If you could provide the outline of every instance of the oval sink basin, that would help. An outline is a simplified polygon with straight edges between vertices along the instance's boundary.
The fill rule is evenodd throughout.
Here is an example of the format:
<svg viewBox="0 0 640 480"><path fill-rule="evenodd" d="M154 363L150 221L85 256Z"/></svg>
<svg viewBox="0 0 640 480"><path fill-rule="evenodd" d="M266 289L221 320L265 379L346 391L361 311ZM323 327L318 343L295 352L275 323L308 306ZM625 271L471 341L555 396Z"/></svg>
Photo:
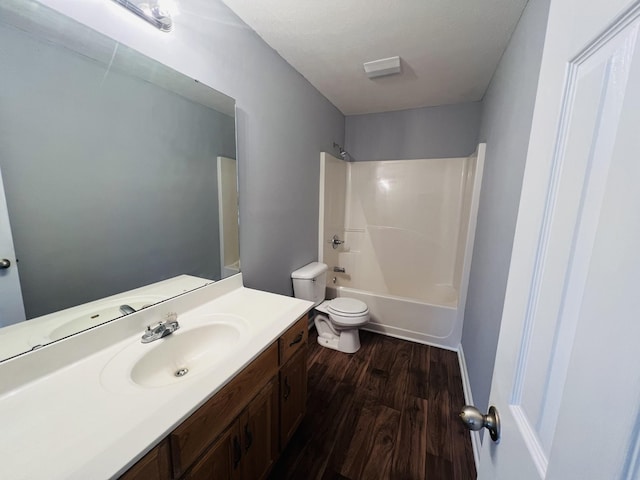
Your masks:
<svg viewBox="0 0 640 480"><path fill-rule="evenodd" d="M214 368L241 345L248 337L247 333L248 327L243 318L227 315L209 315L183 321L179 318L180 328L172 334L150 343L142 344L139 337L114 356L104 368L101 375L101 383L110 390L120 390L133 386L148 388L156 388L174 385Z"/></svg>
<svg viewBox="0 0 640 480"><path fill-rule="evenodd" d="M133 382L139 385L149 387L157 387L173 383L183 377L192 376L209 367L232 348L240 339L240 330L232 324L214 324L194 328L183 333L179 330L173 334L157 341L158 345L153 347L134 364L130 375Z"/></svg>

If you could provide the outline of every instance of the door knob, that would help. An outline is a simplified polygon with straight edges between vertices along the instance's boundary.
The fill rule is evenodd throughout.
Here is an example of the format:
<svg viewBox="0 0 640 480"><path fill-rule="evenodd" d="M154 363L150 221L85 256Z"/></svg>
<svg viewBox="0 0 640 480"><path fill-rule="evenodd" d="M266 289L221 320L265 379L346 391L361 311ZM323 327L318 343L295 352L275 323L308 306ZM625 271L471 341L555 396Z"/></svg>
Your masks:
<svg viewBox="0 0 640 480"><path fill-rule="evenodd" d="M11 264L10 260L5 258L0 260L0 269L8 269L11 265Z"/></svg>
<svg viewBox="0 0 640 480"><path fill-rule="evenodd" d="M490 406L489 411L487 415L483 415L476 407L467 405L465 405L459 415L466 428L470 430L477 431L483 428L488 428L492 441L497 442L500 438L500 421L498 412L495 406Z"/></svg>

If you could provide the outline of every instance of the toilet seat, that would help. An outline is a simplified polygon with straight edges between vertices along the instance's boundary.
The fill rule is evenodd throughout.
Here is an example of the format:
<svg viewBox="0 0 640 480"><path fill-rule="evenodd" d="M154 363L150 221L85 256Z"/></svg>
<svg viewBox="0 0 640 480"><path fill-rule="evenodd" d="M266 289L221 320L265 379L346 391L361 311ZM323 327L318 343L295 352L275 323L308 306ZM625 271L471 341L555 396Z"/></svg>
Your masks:
<svg viewBox="0 0 640 480"><path fill-rule="evenodd" d="M338 327L343 328L358 328L368 323L369 319L369 310L365 303L355 299L349 298L341 297L333 300L328 304L326 309L333 324Z"/></svg>

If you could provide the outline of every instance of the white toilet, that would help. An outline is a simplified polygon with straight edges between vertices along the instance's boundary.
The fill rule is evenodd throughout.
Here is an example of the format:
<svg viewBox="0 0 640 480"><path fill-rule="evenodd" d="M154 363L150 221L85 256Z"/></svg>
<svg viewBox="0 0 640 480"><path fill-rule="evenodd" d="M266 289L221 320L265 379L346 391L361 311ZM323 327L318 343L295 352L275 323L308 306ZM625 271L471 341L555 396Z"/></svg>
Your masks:
<svg viewBox="0 0 640 480"><path fill-rule="evenodd" d="M331 300L325 300L327 265L323 263L313 262L297 270L292 273L294 297L314 302L316 310L314 321L318 334L318 343L322 346L330 348L346 353L354 353L360 349L360 342L358 329L369 322L369 311L367 306L364 302L351 298L342 297Z"/></svg>

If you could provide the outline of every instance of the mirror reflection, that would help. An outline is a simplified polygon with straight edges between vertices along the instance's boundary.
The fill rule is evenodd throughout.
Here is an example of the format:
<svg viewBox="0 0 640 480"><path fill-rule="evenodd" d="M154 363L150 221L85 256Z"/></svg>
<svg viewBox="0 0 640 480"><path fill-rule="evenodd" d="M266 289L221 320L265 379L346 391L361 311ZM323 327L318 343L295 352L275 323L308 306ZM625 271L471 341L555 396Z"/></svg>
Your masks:
<svg viewBox="0 0 640 480"><path fill-rule="evenodd" d="M239 272L238 227L234 100L36 3L16 0L0 5L0 61L3 71L0 95L0 197L0 256L11 264L0 271L0 360Z"/></svg>

